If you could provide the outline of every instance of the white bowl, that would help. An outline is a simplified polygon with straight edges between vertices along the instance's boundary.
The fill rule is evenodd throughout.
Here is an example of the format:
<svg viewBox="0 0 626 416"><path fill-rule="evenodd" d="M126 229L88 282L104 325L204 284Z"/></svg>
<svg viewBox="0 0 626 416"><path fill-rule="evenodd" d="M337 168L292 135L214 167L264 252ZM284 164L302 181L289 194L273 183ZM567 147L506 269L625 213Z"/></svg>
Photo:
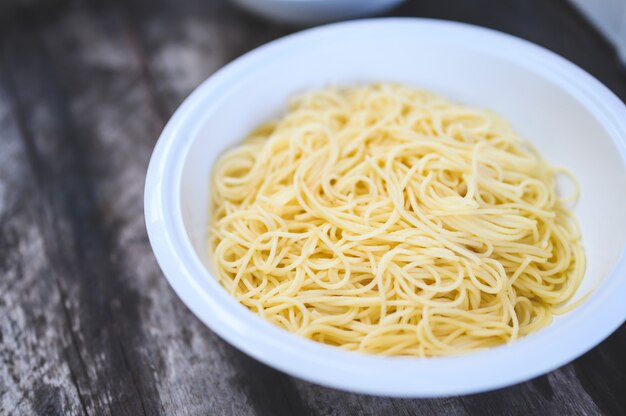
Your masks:
<svg viewBox="0 0 626 416"><path fill-rule="evenodd" d="M237 4L258 16L279 22L295 24L313 24L367 16L383 12L399 4L405 0L232 0Z"/></svg>
<svg viewBox="0 0 626 416"><path fill-rule="evenodd" d="M538 46L502 33L458 23L421 19L379 19L336 24L295 34L261 47L230 63L198 87L174 114L157 143L148 170L145 193L145 211L147 227L154 253L166 277L183 302L210 328L234 346L262 362L290 374L323 385L358 392L393 396L420 397L462 394L498 388L532 378L567 363L599 343L626 320L626 258L626 109L623 103L597 80L566 60ZM244 308L221 287L210 272L206 252L208 189L211 166L222 152L240 142L253 127L285 110L286 99L298 93L332 84L350 84L374 81L395 81L431 90L464 103L493 109L510 120L518 132L530 139L551 163L571 168L580 181L581 197L575 211L581 222L588 269L578 297L593 289L592 294L580 307L561 317L546 329L504 346L462 356L429 359L369 356L337 349L297 337L269 323Z"/></svg>

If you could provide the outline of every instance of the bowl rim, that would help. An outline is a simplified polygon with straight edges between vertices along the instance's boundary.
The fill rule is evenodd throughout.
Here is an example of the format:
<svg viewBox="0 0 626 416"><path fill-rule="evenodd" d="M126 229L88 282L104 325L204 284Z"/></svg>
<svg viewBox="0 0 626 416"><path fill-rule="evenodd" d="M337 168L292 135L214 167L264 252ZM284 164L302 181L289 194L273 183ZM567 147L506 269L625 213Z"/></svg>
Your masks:
<svg viewBox="0 0 626 416"><path fill-rule="evenodd" d="M626 105L595 78L574 64L544 48L519 38L490 29L458 22L419 18L376 18L331 24L305 30L276 40L252 50L223 67L198 86L185 100L170 119L159 138L150 160L145 183L144 206L148 236L157 261L169 283L180 298L199 319L226 341L257 360L291 375L326 386L354 392L399 397L436 397L481 392L515 384L551 371L582 355L607 337L626 320L626 304L618 294L626 292L626 248L622 248L619 260L592 296L574 311L576 318L549 327L509 344L461 356L425 358L374 356L345 351L296 336L271 324L248 310L228 294L210 274L196 254L183 224L180 202L180 187L183 168L192 139L191 131L203 114L220 105L220 97L254 69L310 42L318 43L347 33L385 31L426 31L462 42L472 41L490 45L498 54L530 68L566 90L584 105L606 129L621 157L622 163L626 164ZM525 359L524 363L511 371L511 364ZM558 343L559 348L544 348Z"/></svg>

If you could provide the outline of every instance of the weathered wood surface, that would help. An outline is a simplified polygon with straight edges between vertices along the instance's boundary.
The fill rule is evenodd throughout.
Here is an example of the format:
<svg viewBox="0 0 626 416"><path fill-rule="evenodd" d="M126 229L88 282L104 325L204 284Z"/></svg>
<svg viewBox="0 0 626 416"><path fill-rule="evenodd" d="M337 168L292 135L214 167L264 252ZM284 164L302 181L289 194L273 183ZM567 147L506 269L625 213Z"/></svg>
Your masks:
<svg viewBox="0 0 626 416"><path fill-rule="evenodd" d="M585 356L547 375L516 386L484 394L433 400L402 400L355 395L317 386L285 375L256 362L226 344L196 319L169 288L151 253L144 226L142 197L145 172L152 148L168 116L198 83L229 61L258 45L295 30L259 21L218 0L148 0L67 2L56 0L36 9L23 8L15 14L3 8L0 17L0 414L223 415L405 415L626 414L626 325ZM626 77L608 44L562 0L444 0L415 0L393 11L390 15L423 16L464 21L498 29L539 43L574 61L600 79L620 97L626 100Z"/></svg>

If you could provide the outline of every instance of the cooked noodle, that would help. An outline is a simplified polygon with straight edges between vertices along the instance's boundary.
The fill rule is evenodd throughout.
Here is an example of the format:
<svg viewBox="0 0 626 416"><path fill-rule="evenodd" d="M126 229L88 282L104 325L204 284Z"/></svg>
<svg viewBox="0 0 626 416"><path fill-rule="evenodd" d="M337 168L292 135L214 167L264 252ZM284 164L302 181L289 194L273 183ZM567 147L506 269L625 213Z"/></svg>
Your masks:
<svg viewBox="0 0 626 416"><path fill-rule="evenodd" d="M403 86L382 84L361 87L325 89L293 99L286 115L255 130L245 142L224 154L217 162L212 179L212 213L209 248L219 282L243 305L276 325L307 338L349 350L388 355L434 356L456 354L505 343L547 326L559 308L572 298L584 275L585 261L577 222L555 191L555 175L562 171L548 164L530 144L516 135L505 121L496 115L446 101L435 95Z"/></svg>

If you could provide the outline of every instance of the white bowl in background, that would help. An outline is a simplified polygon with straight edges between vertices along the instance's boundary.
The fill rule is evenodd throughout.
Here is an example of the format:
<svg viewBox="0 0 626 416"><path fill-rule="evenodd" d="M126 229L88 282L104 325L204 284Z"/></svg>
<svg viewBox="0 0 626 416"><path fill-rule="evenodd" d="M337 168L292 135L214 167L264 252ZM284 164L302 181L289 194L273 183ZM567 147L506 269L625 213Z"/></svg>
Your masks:
<svg viewBox="0 0 626 416"><path fill-rule="evenodd" d="M243 8L261 17L278 22L284 23L306 25L315 24L367 16L387 11L405 0L232 0Z"/></svg>
<svg viewBox="0 0 626 416"><path fill-rule="evenodd" d="M261 17L277 22L301 25L309 25L368 16L387 11L405 0L232 0L243 8Z"/></svg>
<svg viewBox="0 0 626 416"><path fill-rule="evenodd" d="M626 109L623 103L597 80L568 61L540 47L505 34L460 23L422 19L391 19L348 22L312 29L267 44L230 63L199 86L176 111L159 138L148 169L145 192L145 214L149 238L161 269L180 298L203 322L229 343L260 361L289 374L327 386L364 393L406 397L430 397L476 392L502 387L532 378L565 364L595 346L624 322L626 315L626 252ZM240 142L256 125L284 111L287 99L299 93L331 84L352 84L388 80L431 90L463 103L493 109L511 121L517 131L531 140L551 163L570 168L580 180L581 196L575 211L581 223L588 264L587 272L576 298L593 289L592 294L580 307L556 319L551 326L510 344L457 357L418 358L369 356L345 351L298 337L270 324L242 306L223 289L210 272L206 248L209 178L213 163L222 152Z"/></svg>

